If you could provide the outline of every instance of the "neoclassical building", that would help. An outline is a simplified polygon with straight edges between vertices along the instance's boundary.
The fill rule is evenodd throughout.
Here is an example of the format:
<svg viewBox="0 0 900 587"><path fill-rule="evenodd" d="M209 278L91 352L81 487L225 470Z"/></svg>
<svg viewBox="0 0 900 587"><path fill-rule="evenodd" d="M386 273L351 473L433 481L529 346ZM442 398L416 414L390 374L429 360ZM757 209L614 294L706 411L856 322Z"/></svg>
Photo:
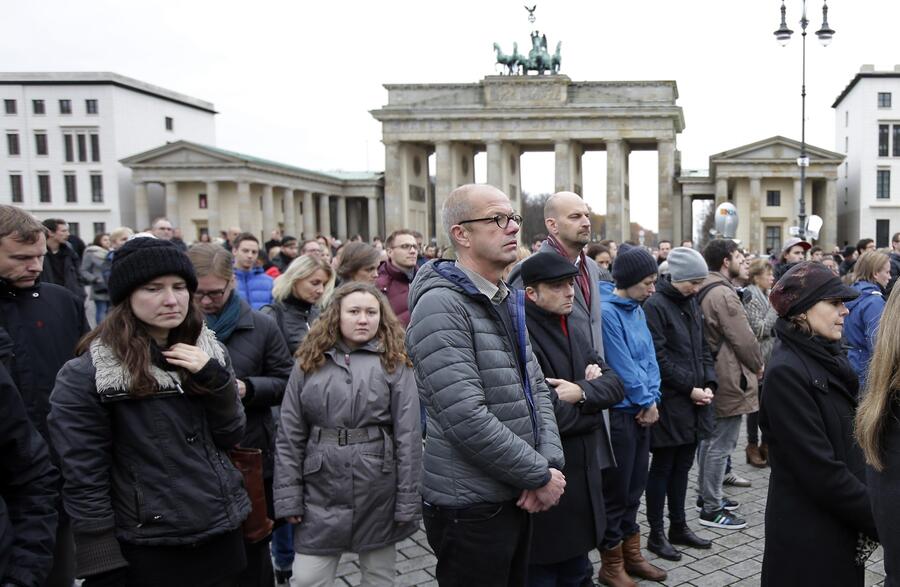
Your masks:
<svg viewBox="0 0 900 587"><path fill-rule="evenodd" d="M325 172L309 170L187 141L178 141L122 159L121 163L131 170L134 192L135 226L138 230L148 227L154 215L164 215L183 230L187 240L195 240L204 231L216 237L221 230L236 226L265 238L277 227L292 236L311 238L322 232L344 239L357 233L368 239L376 235L383 235L382 201L383 197L383 174L366 172ZM164 206L154 206L149 194L158 186L162 186Z"/></svg>
<svg viewBox="0 0 900 587"><path fill-rule="evenodd" d="M764 252L770 249L779 250L791 226L796 226L799 212L799 196L801 189L800 170L797 164L801 146L800 142L779 135L710 156L708 170L693 171L683 170L678 180L682 201L681 223L685 234L689 234L694 219L691 213L693 199L714 199L717 205L726 201L733 201L738 211L739 222L737 238L751 251ZM838 242L838 227L837 186L839 167L846 156L807 144L806 150L811 161L806 173L805 198L807 216L815 214L823 218L824 223L817 242L830 247Z"/></svg>

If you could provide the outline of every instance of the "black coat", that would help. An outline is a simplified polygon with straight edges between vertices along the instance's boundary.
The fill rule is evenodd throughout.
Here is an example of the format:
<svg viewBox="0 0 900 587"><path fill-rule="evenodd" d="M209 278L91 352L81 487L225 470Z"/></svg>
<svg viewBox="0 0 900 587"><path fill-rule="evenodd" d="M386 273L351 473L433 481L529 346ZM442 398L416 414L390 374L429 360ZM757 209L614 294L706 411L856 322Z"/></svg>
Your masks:
<svg viewBox="0 0 900 587"><path fill-rule="evenodd" d="M280 328L292 356L296 353L301 343L308 333L311 325L319 316L319 309L290 296L283 301L276 301L269 305L263 306L260 311L274 319Z"/></svg>
<svg viewBox="0 0 900 587"><path fill-rule="evenodd" d="M760 424L769 445L770 476L765 522L765 547L762 571L762 586L829 585L864 585L864 567L853 564L859 532L873 537L877 535L864 478L864 462L861 450L853 439L853 420L857 405L858 380L839 344L804 335L780 318L775 327L777 338L763 385Z"/></svg>
<svg viewBox="0 0 900 587"><path fill-rule="evenodd" d="M237 325L229 338L224 343L229 353L236 378L244 382L247 390L243 402L247 420L245 434L240 446L248 448L260 448L263 452L264 478L271 479L273 475L274 459L275 424L271 408L280 405L294 364L278 326L273 319L257 311L253 311L246 301L240 299L241 309Z"/></svg>
<svg viewBox="0 0 900 587"><path fill-rule="evenodd" d="M23 399L30 418L46 441L48 437L46 419L50 409L49 399L55 383L57 373L66 362L74 357L74 350L80 338L89 331L83 304L78 298L62 287L46 283L39 283L29 288L13 288L4 280L0 279L0 325L6 329L14 344L14 357L9 371Z"/></svg>
<svg viewBox="0 0 900 587"><path fill-rule="evenodd" d="M44 258L41 282L56 284L69 290L83 302L87 296L85 288L86 284L82 278L80 271L81 260L79 255L71 245L63 243L55 255L48 250ZM55 257L56 265L52 257Z"/></svg>
<svg viewBox="0 0 900 587"><path fill-rule="evenodd" d="M602 469L612 464L612 456L605 454L607 433L602 411L623 400L624 392L621 380L592 349L589 341L576 330L567 329L568 335L563 331L561 316L544 311L529 300L526 304L527 326L534 353L546 377L563 379L578 384L585 393L585 402L579 406L559 400L555 392L550 393L554 408L565 457L566 490L558 505L548 511L534 515L530 562L534 564L549 564L563 561L588 552L600 544L606 528L606 518L602 489ZM588 364L598 364L604 373L601 377L588 381L583 378Z"/></svg>
<svg viewBox="0 0 900 587"><path fill-rule="evenodd" d="M657 292L648 298L643 307L653 340L660 372L662 400L659 407L659 421L651 429L651 448L670 447L696 443L710 436L714 421L713 406L696 406L689 396L694 388L711 388L715 393L716 387L715 365L703 329L703 319L696 296L685 297L671 283L665 275L657 284Z"/></svg>
<svg viewBox="0 0 900 587"><path fill-rule="evenodd" d="M0 583L14 582L29 587L43 586L52 565L57 523L58 473L51 463L47 445L29 419L20 396L5 366L5 358L11 357L12 343L5 331L0 331L0 377L0 481Z"/></svg>
<svg viewBox="0 0 900 587"><path fill-rule="evenodd" d="M884 468L883 472L876 472L871 467L867 467L866 475L873 512L881 543L884 550L884 567L887 576L884 587L900 587L900 511L897 506L900 502L900 402L894 397L890 407L890 417L886 418L882 439L882 456Z"/></svg>

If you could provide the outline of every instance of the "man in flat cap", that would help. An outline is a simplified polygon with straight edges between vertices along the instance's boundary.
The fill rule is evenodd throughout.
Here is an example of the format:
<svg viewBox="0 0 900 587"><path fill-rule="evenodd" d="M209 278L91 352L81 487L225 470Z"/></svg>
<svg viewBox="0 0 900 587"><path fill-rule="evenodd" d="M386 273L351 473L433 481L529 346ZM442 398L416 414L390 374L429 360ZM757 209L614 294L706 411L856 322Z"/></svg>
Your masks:
<svg viewBox="0 0 900 587"><path fill-rule="evenodd" d="M593 348L587 335L581 330L569 328L569 316L573 311L578 267L556 252L541 252L530 257L521 263L520 274L525 288L528 331L534 353L550 386L556 392L551 395L566 462L563 472L567 480L566 491L556 508L535 515L528 576L532 583L578 585L590 580L592 569L588 554L602 539L607 524L602 489L602 470L614 464L606 439L607 431L602 411L621 401L624 395L621 381Z"/></svg>

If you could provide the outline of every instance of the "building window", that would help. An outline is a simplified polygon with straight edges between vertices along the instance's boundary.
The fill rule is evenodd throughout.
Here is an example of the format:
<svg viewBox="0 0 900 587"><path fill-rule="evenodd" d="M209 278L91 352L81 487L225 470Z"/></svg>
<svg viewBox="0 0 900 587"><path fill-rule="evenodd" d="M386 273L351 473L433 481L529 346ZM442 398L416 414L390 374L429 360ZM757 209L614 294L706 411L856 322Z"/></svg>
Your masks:
<svg viewBox="0 0 900 587"><path fill-rule="evenodd" d="M877 199L890 199L890 170L886 169L879 169L877 172L877 180L876 195Z"/></svg>
<svg viewBox="0 0 900 587"><path fill-rule="evenodd" d="M69 203L77 203L77 186L76 175L69 173L64 175L65 192L66 202Z"/></svg>
<svg viewBox="0 0 900 587"><path fill-rule="evenodd" d="M85 102L86 114L98 114L98 101L95 99L87 99Z"/></svg>
<svg viewBox="0 0 900 587"><path fill-rule="evenodd" d="M71 100L67 99L59 99L59 111L61 115L67 115L71 114Z"/></svg>
<svg viewBox="0 0 900 587"><path fill-rule="evenodd" d="M878 108L892 108L892 94L889 92L878 92Z"/></svg>
<svg viewBox="0 0 900 587"><path fill-rule="evenodd" d="M208 207L208 203L207 194L203 193L199 193L201 194L198 194L198 208L201 209L207 209Z"/></svg>
<svg viewBox="0 0 900 587"><path fill-rule="evenodd" d="M765 226L765 247L767 252L776 252L781 250L781 226Z"/></svg>
<svg viewBox="0 0 900 587"><path fill-rule="evenodd" d="M35 140L35 149L36 155L40 156L44 156L48 155L47 136L45 132L35 132L34 138Z"/></svg>
<svg viewBox="0 0 900 587"><path fill-rule="evenodd" d="M888 156L889 150L889 125L885 124L880 124L878 128L878 156Z"/></svg>
<svg viewBox="0 0 900 587"><path fill-rule="evenodd" d="M94 222L93 227L94 235L104 234L106 233L105 222Z"/></svg>
<svg viewBox="0 0 900 587"><path fill-rule="evenodd" d="M781 194L780 190L767 190L766 195L766 206L773 207L779 207L781 204Z"/></svg>
<svg viewBox="0 0 900 587"><path fill-rule="evenodd" d="M844 165L844 175L845 179L848 178L849 172L849 162L845 162Z"/></svg>
<svg viewBox="0 0 900 587"><path fill-rule="evenodd" d="M73 135L69 134L63 134L64 146L65 162L73 162L74 158Z"/></svg>
<svg viewBox="0 0 900 587"><path fill-rule="evenodd" d="M847 137L845 137L845 153L849 153L849 138Z"/></svg>
<svg viewBox="0 0 900 587"><path fill-rule="evenodd" d="M23 203L24 199L23 195L22 176L19 174L10 174L9 178L10 180L11 201L14 203Z"/></svg>
<svg viewBox="0 0 900 587"><path fill-rule="evenodd" d="M848 110L846 111L845 112L845 128L849 126L849 110Z"/></svg>
<svg viewBox="0 0 900 587"><path fill-rule="evenodd" d="M68 225L70 234L74 235L75 236L80 236L80 224L77 222L69 222Z"/></svg>
<svg viewBox="0 0 900 587"><path fill-rule="evenodd" d="M32 100L33 112L34 115L45 115L45 104L44 100L34 99L36 100Z"/></svg>
<svg viewBox="0 0 900 587"><path fill-rule="evenodd" d="M17 114L17 103L15 99L5 99L4 104L5 114L9 115L13 115Z"/></svg>
<svg viewBox="0 0 900 587"><path fill-rule="evenodd" d="M892 125L892 156L896 157L900 157L900 125Z"/></svg>
<svg viewBox="0 0 900 587"><path fill-rule="evenodd" d="M51 193L50 178L48 174L44 173L40 173L38 176L39 200L42 203L51 203Z"/></svg>
<svg viewBox="0 0 900 587"><path fill-rule="evenodd" d="M101 203L104 201L102 175L98 173L92 173L90 177L91 183L91 197L93 203Z"/></svg>
<svg viewBox="0 0 900 587"><path fill-rule="evenodd" d="M91 158L91 162L100 162L100 155L99 134L90 134Z"/></svg>
<svg viewBox="0 0 900 587"><path fill-rule="evenodd" d="M876 248L885 248L889 246L890 234L890 223L889 219L876 219Z"/></svg>
<svg viewBox="0 0 900 587"><path fill-rule="evenodd" d="M77 134L78 152L78 160L84 163L87 159L86 135L82 134Z"/></svg>
<svg viewBox="0 0 900 587"><path fill-rule="evenodd" d="M7 150L9 156L16 156L20 155L20 146L19 137L17 133L7 133Z"/></svg>
<svg viewBox="0 0 900 587"><path fill-rule="evenodd" d="M169 131L173 131L174 129L174 121L172 117L165 117L165 130Z"/></svg>

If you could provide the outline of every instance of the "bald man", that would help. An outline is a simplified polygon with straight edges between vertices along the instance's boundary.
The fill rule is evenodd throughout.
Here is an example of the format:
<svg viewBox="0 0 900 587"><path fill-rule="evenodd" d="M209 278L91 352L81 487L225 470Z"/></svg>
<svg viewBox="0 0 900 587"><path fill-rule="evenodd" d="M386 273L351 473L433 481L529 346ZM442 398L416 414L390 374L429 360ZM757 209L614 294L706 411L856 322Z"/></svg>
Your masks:
<svg viewBox="0 0 900 587"><path fill-rule="evenodd" d="M443 226L457 254L457 260L435 260L419 269L409 291L410 322L407 331L407 348L415 368L420 398L427 415L422 492L426 537L437 558L436 577L440 585L525 585L531 530L531 514L555 506L565 486L563 454L551 397L525 328L525 292L509 290L501 278L505 268L517 259L517 235L522 219L512 208L507 194L491 186L469 184L459 187L448 196L442 208Z"/></svg>

